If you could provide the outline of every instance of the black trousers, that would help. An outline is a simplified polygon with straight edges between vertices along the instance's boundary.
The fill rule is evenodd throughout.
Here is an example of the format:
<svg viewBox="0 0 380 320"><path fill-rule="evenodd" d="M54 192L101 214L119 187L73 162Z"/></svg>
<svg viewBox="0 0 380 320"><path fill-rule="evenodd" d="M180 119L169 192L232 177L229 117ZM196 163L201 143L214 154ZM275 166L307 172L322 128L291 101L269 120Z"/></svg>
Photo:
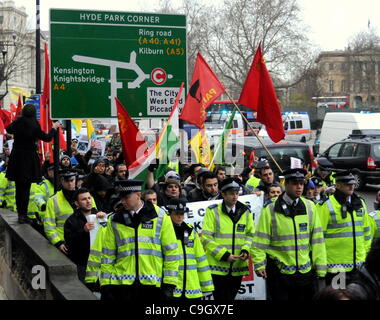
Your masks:
<svg viewBox="0 0 380 320"><path fill-rule="evenodd" d="M16 206L19 218L20 217L25 217L27 216L27 212L30 194L31 183L27 182L15 181L15 187L16 191L15 192Z"/></svg>
<svg viewBox="0 0 380 320"><path fill-rule="evenodd" d="M313 297L316 292L317 286L317 279L313 271L304 274L297 272L291 275L282 274L279 270L271 270L269 273L267 269L267 275L266 286L267 290L268 300L277 301L311 301Z"/></svg>
<svg viewBox="0 0 380 320"><path fill-rule="evenodd" d="M229 274L225 276L219 275L212 275L214 286L214 293L213 291L214 300L219 301L233 301L235 298L241 286L242 276L233 276Z"/></svg>
<svg viewBox="0 0 380 320"><path fill-rule="evenodd" d="M149 302L160 301L162 296L160 288L152 285L133 285L109 285L101 286L100 290L101 294L101 300L108 301L140 301Z"/></svg>

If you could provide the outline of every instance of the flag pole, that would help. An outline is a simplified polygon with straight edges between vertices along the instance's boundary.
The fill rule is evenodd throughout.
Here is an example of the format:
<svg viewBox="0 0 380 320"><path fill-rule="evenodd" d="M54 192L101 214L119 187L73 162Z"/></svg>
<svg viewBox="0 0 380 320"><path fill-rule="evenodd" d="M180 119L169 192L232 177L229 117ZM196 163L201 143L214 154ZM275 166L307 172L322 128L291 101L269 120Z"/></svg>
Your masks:
<svg viewBox="0 0 380 320"><path fill-rule="evenodd" d="M267 153L273 161L280 171L282 174L283 172L283 170L282 169L274 158L273 156L262 140L257 134L251 125L242 112L238 106L233 100L231 96L227 90L225 90L226 95L227 95L230 100L234 105L237 110L238 110L242 117L249 127L253 132L256 137Z"/></svg>

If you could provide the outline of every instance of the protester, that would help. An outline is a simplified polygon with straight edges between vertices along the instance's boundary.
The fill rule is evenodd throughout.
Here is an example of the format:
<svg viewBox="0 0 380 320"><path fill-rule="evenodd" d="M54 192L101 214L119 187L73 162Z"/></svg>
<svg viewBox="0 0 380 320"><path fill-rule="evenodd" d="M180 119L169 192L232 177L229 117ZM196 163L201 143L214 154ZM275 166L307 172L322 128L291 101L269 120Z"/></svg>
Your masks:
<svg viewBox="0 0 380 320"><path fill-rule="evenodd" d="M153 205L157 205L157 195L155 191L151 189L148 189L144 191L142 195L142 200L146 202L147 201L151 202Z"/></svg>
<svg viewBox="0 0 380 320"><path fill-rule="evenodd" d="M90 231L95 228L94 223L87 220L87 217L92 214L96 215L96 218L104 218L107 213L99 211L93 207L91 196L88 190L82 187L81 189L77 190L74 196L76 208L74 212L64 223L64 237L66 244L68 257L77 265L77 271L79 280L84 282L86 272L86 268L90 251Z"/></svg>
<svg viewBox="0 0 380 320"><path fill-rule="evenodd" d="M31 223L27 216L27 211L30 194L30 187L33 182L39 183L42 179L41 167L35 145L38 140L49 142L53 137L54 131L61 126L59 122L55 122L52 126L52 128L48 134L43 132L36 118L36 110L34 104L25 104L22 110L21 116L11 123L6 129L9 134L13 134L14 140L12 151L6 173L7 179L15 182L16 192L15 197L19 223Z"/></svg>
<svg viewBox="0 0 380 320"><path fill-rule="evenodd" d="M198 174L198 177L202 177L201 187L200 189L196 188L191 191L188 196L188 198L189 202L204 201L214 200L220 198L220 196L218 186L218 179L216 174L212 172L206 171L208 172L202 172L202 175Z"/></svg>
<svg viewBox="0 0 380 320"><path fill-rule="evenodd" d="M194 164L192 164L189 169L189 176L184 182L184 188L187 194L188 195L195 187L196 189L196 177L197 173L203 166L202 164L198 163Z"/></svg>
<svg viewBox="0 0 380 320"><path fill-rule="evenodd" d="M269 200L276 198L282 194L283 190L281 183L275 182L268 186L268 196Z"/></svg>
<svg viewBox="0 0 380 320"><path fill-rule="evenodd" d="M115 181L118 180L124 180L128 179L129 173L126 165L124 164L118 164L117 166L116 164L115 171L116 175L115 176Z"/></svg>
<svg viewBox="0 0 380 320"><path fill-rule="evenodd" d="M216 174L218 181L219 185L226 177L226 168L222 166L219 166L214 169L214 173Z"/></svg>

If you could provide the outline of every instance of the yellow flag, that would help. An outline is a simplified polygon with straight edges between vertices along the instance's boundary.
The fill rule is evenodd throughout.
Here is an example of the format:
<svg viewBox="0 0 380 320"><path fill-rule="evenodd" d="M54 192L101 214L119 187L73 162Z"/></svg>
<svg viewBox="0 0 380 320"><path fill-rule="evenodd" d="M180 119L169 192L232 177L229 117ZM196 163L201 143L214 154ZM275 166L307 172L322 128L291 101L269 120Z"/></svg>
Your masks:
<svg viewBox="0 0 380 320"><path fill-rule="evenodd" d="M209 141L206 134L205 129L202 129L198 131L198 133L190 140L190 144L193 151L195 155L197 163L202 163L211 171L212 171L214 167L213 163L209 168L211 162L212 156L212 154Z"/></svg>
<svg viewBox="0 0 380 320"><path fill-rule="evenodd" d="M88 119L86 121L87 131L87 135L89 140L94 139L96 138L95 133L94 126L93 128L92 121Z"/></svg>
<svg viewBox="0 0 380 320"><path fill-rule="evenodd" d="M72 123L76 132L79 134L81 130L83 121L81 120L72 120Z"/></svg>

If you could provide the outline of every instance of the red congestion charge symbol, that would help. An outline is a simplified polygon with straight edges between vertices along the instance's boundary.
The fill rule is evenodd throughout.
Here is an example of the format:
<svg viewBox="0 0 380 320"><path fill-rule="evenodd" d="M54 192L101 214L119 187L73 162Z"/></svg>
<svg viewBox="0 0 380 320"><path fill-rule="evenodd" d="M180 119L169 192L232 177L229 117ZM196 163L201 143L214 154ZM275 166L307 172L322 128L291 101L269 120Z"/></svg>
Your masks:
<svg viewBox="0 0 380 320"><path fill-rule="evenodd" d="M161 68L156 68L152 70L151 75L151 80L152 80L154 84L158 85L162 85L166 82L167 78L166 72Z"/></svg>

